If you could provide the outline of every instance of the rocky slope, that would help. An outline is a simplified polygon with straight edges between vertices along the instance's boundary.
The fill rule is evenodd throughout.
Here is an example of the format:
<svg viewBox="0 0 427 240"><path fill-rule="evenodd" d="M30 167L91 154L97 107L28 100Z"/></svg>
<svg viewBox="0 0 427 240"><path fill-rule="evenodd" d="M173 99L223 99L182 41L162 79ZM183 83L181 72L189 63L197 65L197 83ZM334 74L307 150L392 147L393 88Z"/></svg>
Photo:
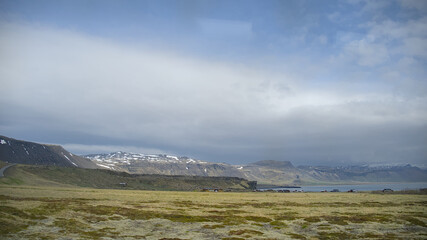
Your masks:
<svg viewBox="0 0 427 240"><path fill-rule="evenodd" d="M0 135L0 160L4 162L34 165L49 165L73 167L88 168L98 168L98 166L88 159L73 154L67 151L62 147L58 145L41 144L18 140Z"/></svg>
<svg viewBox="0 0 427 240"><path fill-rule="evenodd" d="M94 154L85 156L93 161L99 166L108 169L132 173L147 174L181 175L200 176L221 176L240 177L263 184L274 185L291 185L331 183L372 182L427 182L427 171L409 165L390 167L385 166L381 167L358 166L346 167L320 167L308 166L294 167L290 161L282 161L266 160L244 165L237 166L223 163L213 163L189 158L166 155L153 155L119 152L107 154Z"/></svg>
<svg viewBox="0 0 427 240"><path fill-rule="evenodd" d="M346 181L369 182L427 182L427 170L412 166L408 164L409 165L393 166L378 166L374 167L368 166L358 166L336 167L324 167L302 166L299 169L312 175L315 179L323 181Z"/></svg>
<svg viewBox="0 0 427 240"><path fill-rule="evenodd" d="M195 176L230 177L236 177L256 181L261 184L280 185L323 184L365 182L427 182L427 171L410 165L400 166L378 166L374 167L368 166L330 167L306 166L294 167L291 162L283 161L266 160L239 166L222 163L213 163L185 157L157 154L146 154L119 152L107 154L94 154L81 157L73 154L58 145L41 144L13 139L0 135L0 161L33 165L49 165L84 168L100 168L136 174L149 174Z"/></svg>
<svg viewBox="0 0 427 240"><path fill-rule="evenodd" d="M108 154L96 154L86 155L85 157L90 159L100 167L108 169L138 174L151 174L174 175L205 176L221 176L244 177L244 174L236 167L228 164L207 162L186 157L180 157L168 155L156 154L144 154L120 152L115 152Z"/></svg>

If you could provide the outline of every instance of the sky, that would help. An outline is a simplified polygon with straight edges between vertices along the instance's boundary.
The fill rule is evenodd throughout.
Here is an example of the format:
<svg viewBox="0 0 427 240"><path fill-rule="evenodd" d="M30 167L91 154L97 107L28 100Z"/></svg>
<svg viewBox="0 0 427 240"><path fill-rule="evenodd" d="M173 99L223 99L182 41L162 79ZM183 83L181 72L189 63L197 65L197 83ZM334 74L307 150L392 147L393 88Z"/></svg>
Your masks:
<svg viewBox="0 0 427 240"><path fill-rule="evenodd" d="M45 1L0 0L0 135L35 142L59 144L75 154L103 153L117 151L171 154L215 162L242 164L263 160L291 161L295 165L407 164L427 167L427 1L420 0L278 1L210 1L107 1Z"/></svg>

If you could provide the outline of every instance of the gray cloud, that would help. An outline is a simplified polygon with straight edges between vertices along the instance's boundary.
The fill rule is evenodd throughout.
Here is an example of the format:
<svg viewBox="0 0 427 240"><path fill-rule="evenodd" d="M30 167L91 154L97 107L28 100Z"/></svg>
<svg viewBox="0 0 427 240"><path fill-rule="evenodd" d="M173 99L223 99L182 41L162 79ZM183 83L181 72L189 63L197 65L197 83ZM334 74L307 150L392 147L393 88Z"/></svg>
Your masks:
<svg viewBox="0 0 427 240"><path fill-rule="evenodd" d="M0 92L0 129L3 134L13 137L24 137L36 134L46 135L44 142L55 142L63 144L74 152L129 150L134 151L154 151L184 155L212 161L238 163L267 159L289 160L298 163L314 164L331 163L335 164L393 162L423 163L427 156L426 144L427 101L424 89L416 96L410 95L414 89L401 82L401 95L384 88L381 81L366 91L363 84L351 81L318 88L294 73L275 72L256 67L204 60L140 46L128 47L122 44L73 32L42 27L3 23L0 27L0 77L2 85ZM319 70L322 66L332 63L327 61L314 68L301 65L296 73L313 69L312 75L333 69ZM405 64L413 65L409 55Z"/></svg>

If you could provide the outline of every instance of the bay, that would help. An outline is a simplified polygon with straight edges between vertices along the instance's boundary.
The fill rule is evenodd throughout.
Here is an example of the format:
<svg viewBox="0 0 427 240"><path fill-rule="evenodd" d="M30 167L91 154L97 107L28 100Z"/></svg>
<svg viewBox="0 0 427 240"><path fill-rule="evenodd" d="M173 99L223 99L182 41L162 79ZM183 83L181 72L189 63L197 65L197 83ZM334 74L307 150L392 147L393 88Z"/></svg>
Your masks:
<svg viewBox="0 0 427 240"><path fill-rule="evenodd" d="M391 189L395 191L406 190L412 190L424 188L427 188L427 182L419 182L417 183L381 183L365 184L343 185L334 185L312 186L301 186L301 188L268 188L275 190L290 190L291 192L295 191L314 192L318 192L327 191L329 192L336 189L341 192L346 192L352 189L356 191L373 191L387 189ZM266 188L261 190L267 190Z"/></svg>

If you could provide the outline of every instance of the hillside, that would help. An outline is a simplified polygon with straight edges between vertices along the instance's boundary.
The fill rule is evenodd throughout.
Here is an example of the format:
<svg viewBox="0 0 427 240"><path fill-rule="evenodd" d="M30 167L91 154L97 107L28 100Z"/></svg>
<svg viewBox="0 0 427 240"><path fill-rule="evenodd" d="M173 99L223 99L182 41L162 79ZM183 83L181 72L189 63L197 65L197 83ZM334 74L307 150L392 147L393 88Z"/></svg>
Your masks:
<svg viewBox="0 0 427 240"><path fill-rule="evenodd" d="M80 157L70 153L60 146L34 143L0 136L0 160L11 163L16 163L32 165L42 165L87 168L99 168L132 174L139 174L179 176L230 177L244 178L250 181L256 181L260 184L275 185L291 185L295 186L304 185L357 183L378 182L427 182L427 171L410 165L398 166L353 166L339 167L317 166L301 166L295 167L291 162L287 161L264 160L244 165L233 165L225 163L214 163L191 158L160 154L151 154L116 152L105 154L93 154Z"/></svg>
<svg viewBox="0 0 427 240"><path fill-rule="evenodd" d="M5 162L35 165L48 165L72 167L89 168L99 168L91 161L83 157L75 155L65 150L62 146L56 145L41 144L9 138L4 136L0 136L0 160Z"/></svg>
<svg viewBox="0 0 427 240"><path fill-rule="evenodd" d="M94 154L83 156L90 159L100 167L108 169L136 174L149 174L172 175L201 176L221 176L244 177L244 174L235 167L229 164L221 163L215 163L203 161L186 157L182 157L160 154L150 154L130 153L120 152L116 152L107 154Z"/></svg>
<svg viewBox="0 0 427 240"><path fill-rule="evenodd" d="M315 179L322 181L338 181L336 180L345 181L370 182L427 182L427 171L410 165L396 166L380 166L378 167L362 166L334 167L320 167L304 166L298 167L298 169L313 175Z"/></svg>
<svg viewBox="0 0 427 240"><path fill-rule="evenodd" d="M228 189L234 191L246 191L256 188L256 183L248 181L244 179L232 177L214 177L192 176L177 176L130 174L122 172L100 169L85 169L73 167L44 166L26 165L17 165L7 169L6 177L0 179L0 184L20 184L31 185L54 186L67 186L86 187L104 189L124 189L147 190L170 190L187 191L200 190L206 188L214 189L212 188ZM120 184L126 182L126 187Z"/></svg>
<svg viewBox="0 0 427 240"><path fill-rule="evenodd" d="M244 178L252 181L256 181L261 184L276 185L291 185L334 184L352 183L375 182L423 182L427 181L427 171L409 165L389 167L388 166L378 167L361 166L339 167L324 167L305 166L295 167L291 162L287 161L264 160L244 165L232 165L224 163L215 163L198 160L186 157L182 157L158 154L148 154L117 152L106 154L94 154L85 156L93 161L99 166L108 169L133 173L152 174L175 175L198 176L227 176Z"/></svg>

